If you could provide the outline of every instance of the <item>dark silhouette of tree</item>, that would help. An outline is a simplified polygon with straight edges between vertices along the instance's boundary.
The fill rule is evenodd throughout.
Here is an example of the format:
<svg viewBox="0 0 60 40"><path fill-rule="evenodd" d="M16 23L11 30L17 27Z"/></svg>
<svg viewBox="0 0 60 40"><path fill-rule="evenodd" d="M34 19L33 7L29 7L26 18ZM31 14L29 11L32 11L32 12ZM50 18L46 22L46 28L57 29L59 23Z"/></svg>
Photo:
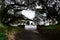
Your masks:
<svg viewBox="0 0 60 40"><path fill-rule="evenodd" d="M36 6L36 3L39 5L41 4L42 5L43 9L37 9L38 12L40 12L40 13L47 13L47 19L51 19L54 20L54 17L58 22L60 22L59 20L60 20L60 11L59 10L60 10L60 6L59 6L60 1L58 0L55 1L54 0L52 1L52 0L26 0L24 4L16 3L16 1L15 0L13 0L15 4L10 4L8 5L2 10L2 15L1 16L2 19L4 19L4 21L7 20L8 18L11 18L11 20L6 23L12 22L17 19L31 20L27 18L24 15L18 15L18 16L15 16L16 15L16 10L18 11L21 11L22 9L18 10L16 9L16 10L14 10L15 12L14 12L14 15L12 15L8 13L8 10L12 9L17 7L14 7L16 5L21 7L27 7L28 9L29 7L35 7ZM33 9L36 10L36 9ZM3 12L3 11L5 11ZM23 1L22 1L23 2ZM38 2L38 3L37 3ZM33 20L32 21L33 21ZM38 20L37 20L38 21Z"/></svg>

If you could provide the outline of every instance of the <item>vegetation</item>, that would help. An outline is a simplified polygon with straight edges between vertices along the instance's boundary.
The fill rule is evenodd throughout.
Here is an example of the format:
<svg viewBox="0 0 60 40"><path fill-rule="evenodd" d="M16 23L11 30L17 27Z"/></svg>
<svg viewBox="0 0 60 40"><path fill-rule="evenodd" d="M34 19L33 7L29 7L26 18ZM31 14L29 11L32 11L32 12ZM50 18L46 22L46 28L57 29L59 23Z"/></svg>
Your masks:
<svg viewBox="0 0 60 40"><path fill-rule="evenodd" d="M2 36L6 36L4 35L5 34L9 36L13 33L15 33L19 31L22 31L23 30L23 27L10 27L10 26L8 26L1 23L1 18L0 18L0 34L2 34L0 36L2 35ZM59 12L60 9L58 11L56 11L55 7L49 7L46 5L46 0L43 1L43 0L40 1L43 4L43 6L45 6L46 8L45 10L47 10L48 11L48 18L50 18L53 17L53 18L56 18L60 22L60 14L57 13ZM38 27L39 29L38 30L41 31L41 30L52 30L58 32L60 31L60 24L59 25L42 26L41 28L40 26ZM2 8L4 9L4 4ZM40 12L41 10L38 10ZM0 12L1 15L1 12ZM57 16L57 17L54 17ZM1 39L2 37L0 38ZM2 17L0 16L0 17ZM43 10L44 10L44 9ZM51 11L52 10L52 11ZM43 12L44 12L44 11ZM3 39L2 40L3 40Z"/></svg>

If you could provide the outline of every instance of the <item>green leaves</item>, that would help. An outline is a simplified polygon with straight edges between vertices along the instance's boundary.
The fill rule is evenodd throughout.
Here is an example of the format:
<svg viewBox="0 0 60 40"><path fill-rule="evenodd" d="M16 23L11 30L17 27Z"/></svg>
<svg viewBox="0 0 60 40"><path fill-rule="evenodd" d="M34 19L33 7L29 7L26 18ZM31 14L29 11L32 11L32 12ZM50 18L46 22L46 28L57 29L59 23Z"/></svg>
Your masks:
<svg viewBox="0 0 60 40"><path fill-rule="evenodd" d="M0 32L0 40L6 40L6 34L4 32Z"/></svg>
<svg viewBox="0 0 60 40"><path fill-rule="evenodd" d="M5 37L6 36L4 32L0 32L0 37Z"/></svg>

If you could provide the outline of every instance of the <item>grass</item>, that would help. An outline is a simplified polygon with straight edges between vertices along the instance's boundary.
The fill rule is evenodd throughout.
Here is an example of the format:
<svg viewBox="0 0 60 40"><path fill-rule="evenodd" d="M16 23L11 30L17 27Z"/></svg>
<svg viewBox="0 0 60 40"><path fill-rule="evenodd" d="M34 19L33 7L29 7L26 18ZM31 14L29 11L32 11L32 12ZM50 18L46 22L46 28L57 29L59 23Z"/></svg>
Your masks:
<svg viewBox="0 0 60 40"><path fill-rule="evenodd" d="M3 25L0 21L0 35L1 37L0 37L0 40L5 40L5 37L7 37L7 40L12 39L10 38L11 35L13 37L15 33L19 32L23 30L23 28L22 27L10 27L10 26ZM5 37L2 37L2 36L5 36ZM6 35L6 36L5 35Z"/></svg>
<svg viewBox="0 0 60 40"><path fill-rule="evenodd" d="M48 32L46 33L51 32L56 33L60 33L60 23L59 25L55 25L45 26L39 27L38 30L40 32Z"/></svg>
<svg viewBox="0 0 60 40"><path fill-rule="evenodd" d="M49 25L51 26L40 27L43 29L51 30L55 29L56 30L60 30L60 25Z"/></svg>

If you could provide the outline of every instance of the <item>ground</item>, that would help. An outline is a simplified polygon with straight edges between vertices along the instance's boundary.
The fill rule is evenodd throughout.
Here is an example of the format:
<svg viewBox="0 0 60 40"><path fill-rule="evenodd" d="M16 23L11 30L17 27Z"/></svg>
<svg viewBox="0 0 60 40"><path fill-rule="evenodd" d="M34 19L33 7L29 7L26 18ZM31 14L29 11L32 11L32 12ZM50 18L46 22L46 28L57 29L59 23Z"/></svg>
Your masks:
<svg viewBox="0 0 60 40"><path fill-rule="evenodd" d="M33 32L33 31L24 30L20 33L17 33L15 36L17 37L14 39L19 40L39 40L40 39L38 33ZM19 37L19 35L20 35L20 36Z"/></svg>
<svg viewBox="0 0 60 40"><path fill-rule="evenodd" d="M0 32L5 32L6 33L6 37L9 38L9 40L11 39L11 40L60 40L60 24L59 25L55 25L55 26L40 26L38 27L38 30L36 30L36 32L33 31L27 31L27 30L24 30L22 27L8 27L4 25L3 27L3 24L0 24ZM23 29L21 30L21 29ZM7 40L8 40L8 39Z"/></svg>
<svg viewBox="0 0 60 40"><path fill-rule="evenodd" d="M33 31L31 31L23 30L22 32L18 32L15 36L15 40L60 40L60 32L57 32L53 30L41 30L41 31L37 33Z"/></svg>

